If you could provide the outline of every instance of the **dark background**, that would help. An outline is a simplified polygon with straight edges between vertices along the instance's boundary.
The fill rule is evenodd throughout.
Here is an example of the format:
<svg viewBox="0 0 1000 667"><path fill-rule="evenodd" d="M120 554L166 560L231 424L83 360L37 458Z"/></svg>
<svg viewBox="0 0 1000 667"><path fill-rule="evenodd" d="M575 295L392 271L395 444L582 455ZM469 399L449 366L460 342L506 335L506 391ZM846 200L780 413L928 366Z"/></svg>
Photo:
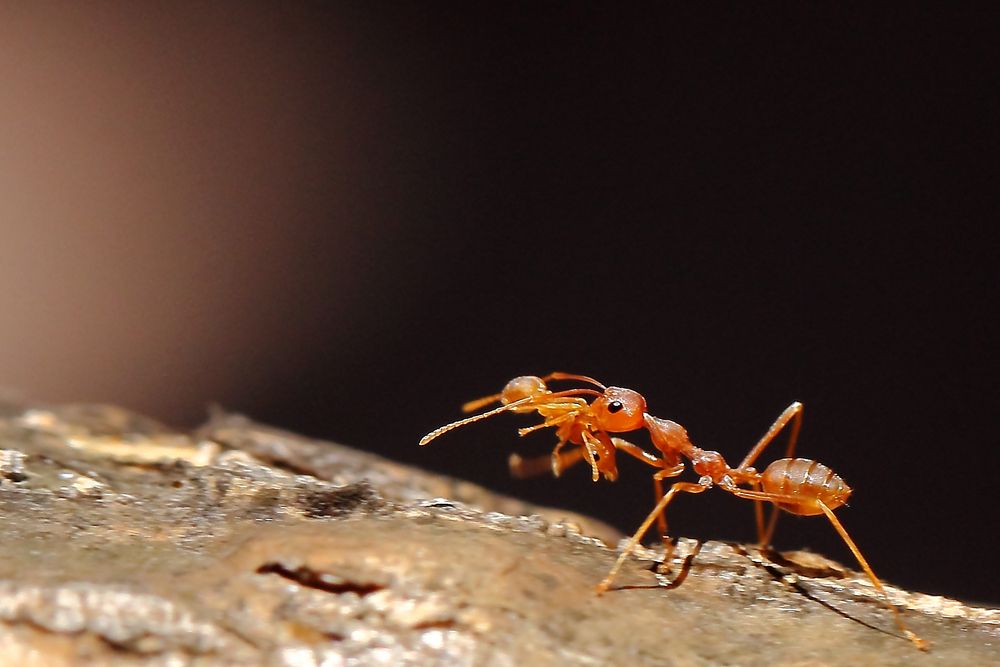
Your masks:
<svg viewBox="0 0 1000 667"><path fill-rule="evenodd" d="M592 484L583 467L559 480L511 481L505 464L509 452L544 453L553 443L549 432L519 442L514 430L533 420L502 415L417 449L421 434L458 417L462 401L499 390L513 376L567 370L640 390L654 414L684 423L697 445L722 451L734 466L786 404L799 399L807 406L799 453L830 465L856 490L850 506L838 513L880 576L909 588L1000 604L996 543L998 525L997 197L995 24L980 8L890 11L811 4L784 11L753 8L623 10L614 6L550 3L362 3L285 6L235 3L207 9L186 5L5 10L0 47L9 100L0 116L9 142L0 163L4 234L0 382L44 400L116 401L181 425L198 423L213 400L267 421L474 481L524 498L598 516L630 532L651 507L649 469L624 459L618 484ZM670 516L676 533L704 538L751 539L751 504L717 492L677 501ZM823 519L784 518L777 545L813 548L850 563L850 555Z"/></svg>

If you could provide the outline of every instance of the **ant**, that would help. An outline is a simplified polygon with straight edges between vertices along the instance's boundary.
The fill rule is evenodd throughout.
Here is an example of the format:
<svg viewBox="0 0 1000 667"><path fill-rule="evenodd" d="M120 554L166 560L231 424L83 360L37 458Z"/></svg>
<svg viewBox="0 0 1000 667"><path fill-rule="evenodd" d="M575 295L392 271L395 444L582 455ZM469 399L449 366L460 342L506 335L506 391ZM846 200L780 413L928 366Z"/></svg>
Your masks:
<svg viewBox="0 0 1000 667"><path fill-rule="evenodd" d="M611 482L618 478L614 455L619 449L660 470L653 475L656 504L626 545L612 569L596 588L598 595L607 591L623 564L656 520L667 549L673 548L667 536L666 508L678 493L699 494L715 485L738 497L754 501L759 545L769 545L781 510L801 516L825 515L892 611L897 628L919 649L926 651L929 644L907 628L877 576L833 511L845 504L852 491L840 476L818 461L793 457L802 421L803 405L794 401L779 416L736 469L729 466L720 453L694 446L681 424L647 414L645 398L636 391L619 387L608 387L587 376L555 372L543 377L521 376L510 381L500 393L465 403L462 411L471 412L500 401L501 406L436 429L422 438L419 444L424 445L452 429L508 411L527 413L536 411L545 419L542 423L518 430L520 435L555 426L559 441L549 459L554 476L584 458L591 465L594 482L602 475ZM761 473L751 465L787 425L792 424L784 458L774 461ZM608 435L636 430L645 427L661 456L657 457L626 440ZM662 480L682 474L686 458L700 477L698 483L677 482L664 494ZM509 462L515 475L526 476L540 473L539 459L526 461L513 454ZM582 388L553 392L545 384L552 380L573 380L588 383L601 390ZM762 505L765 501L774 505L765 527ZM561 451L567 443L577 446L567 453ZM590 404L581 396L595 396Z"/></svg>
<svg viewBox="0 0 1000 667"><path fill-rule="evenodd" d="M698 448L691 443L684 429L676 423L644 414L644 421L654 444L669 463L681 456L689 459L695 472L701 476L698 483L676 482L665 495L660 486L667 470L655 474L658 502L628 542L613 567L596 588L598 595L607 591L624 562L656 520L666 543L666 508L678 493L699 494L715 485L738 497L754 501L759 543L763 547L769 545L780 509L799 516L825 515L852 553L861 567L893 613L896 626L919 650L927 651L929 644L906 627L897 608L890 600L881 582L833 511L845 504L852 491L842 478L825 465L810 459L792 457L800 428L803 406L795 401L784 411L736 468L732 468L718 452ZM751 466L764 450L790 422L792 426L785 457L773 462L761 473ZM774 504L766 529L763 522L762 505L765 501Z"/></svg>
<svg viewBox="0 0 1000 667"><path fill-rule="evenodd" d="M450 430L505 412L528 413L537 411L545 421L518 431L520 437L545 428L555 427L558 441L551 455L526 460L515 454L509 460L512 473L519 478L541 473L544 467L549 467L557 478L562 471L584 459L591 465L593 481L598 481L602 475L611 482L618 478L615 451L622 451L656 467L662 467L662 460L633 444L609 434L640 430L644 425L646 401L638 392L620 387L608 387L590 377L554 371L544 377L520 376L509 381L501 392L465 403L462 407L463 412L472 412L497 402L502 403L499 407L440 427L424 436L419 443L422 447ZM548 381L576 381L589 384L597 388L579 388L553 392L547 386ZM591 396L595 399L590 403L582 396ZM563 452L565 445L571 445L572 449Z"/></svg>

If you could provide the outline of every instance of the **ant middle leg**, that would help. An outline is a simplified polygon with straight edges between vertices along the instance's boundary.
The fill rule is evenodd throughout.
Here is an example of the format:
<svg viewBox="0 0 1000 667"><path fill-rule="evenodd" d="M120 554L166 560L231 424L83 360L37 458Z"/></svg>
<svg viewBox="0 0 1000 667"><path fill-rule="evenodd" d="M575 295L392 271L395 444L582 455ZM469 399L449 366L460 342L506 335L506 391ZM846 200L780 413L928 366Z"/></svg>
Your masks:
<svg viewBox="0 0 1000 667"><path fill-rule="evenodd" d="M791 458L794 453L802 423L804 407L801 403L796 401L789 405L779 416L739 465L738 469L742 470L752 465L755 461L785 427L791 424L791 428L784 458ZM758 540L760 546L765 547L770 544L780 511L777 507L773 507L769 516L765 527L763 512L763 502L758 500L755 504L754 509Z"/></svg>
<svg viewBox="0 0 1000 667"><path fill-rule="evenodd" d="M557 445L557 450L551 453L525 459L516 453L510 455L508 461L509 468L512 476L519 479L526 479L551 472L555 477L559 477L563 471L582 461L584 457L584 451L582 447L576 447L567 451L557 451L562 448Z"/></svg>
<svg viewBox="0 0 1000 667"><path fill-rule="evenodd" d="M654 496L657 506L665 495L663 489L663 479L677 476L684 472L684 464L679 462L671 468L664 468L653 475ZM664 563L669 563L672 558L675 545L675 541L668 536L668 527L665 509L657 515L657 526L664 548Z"/></svg>
<svg viewBox="0 0 1000 667"><path fill-rule="evenodd" d="M685 469L684 463L678 460L670 462L663 458L658 457L635 445L620 438L612 437L611 440L616 448L651 466L661 469L653 475L654 497L654 504L658 504L664 495L662 480L680 475ZM658 529L663 540L665 549L672 550L673 542L667 538L667 526L665 514L661 513L657 518Z"/></svg>
<svg viewBox="0 0 1000 667"><path fill-rule="evenodd" d="M708 487L697 484L685 482L676 482L660 500L646 518L626 545L616 562L605 578L596 586L596 592L600 595L607 591L626 559L639 543L655 520L664 513L667 507L677 493L681 492L697 494L705 491Z"/></svg>

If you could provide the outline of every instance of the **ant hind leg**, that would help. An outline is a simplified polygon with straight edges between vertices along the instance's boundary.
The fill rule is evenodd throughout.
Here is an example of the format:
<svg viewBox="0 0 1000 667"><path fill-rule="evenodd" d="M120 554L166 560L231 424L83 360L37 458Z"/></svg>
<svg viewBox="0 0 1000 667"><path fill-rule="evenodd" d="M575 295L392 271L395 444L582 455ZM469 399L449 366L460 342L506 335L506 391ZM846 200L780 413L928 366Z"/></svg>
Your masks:
<svg viewBox="0 0 1000 667"><path fill-rule="evenodd" d="M818 505L851 551L874 586L883 596L886 603L892 611L897 626L907 639L911 641L917 648L923 651L928 651L929 643L921 638L906 627L902 619L902 615L898 608L890 601L883 586L851 537L830 508L821 501L817 500Z"/></svg>
<svg viewBox="0 0 1000 667"><path fill-rule="evenodd" d="M801 403L796 401L791 404L782 412L740 464L738 469L744 469L752 465L760 455L773 441L785 427L791 424L791 430L785 452L784 458L791 458L794 453L801 427L804 407ZM780 512L777 507L772 508L765 527L763 515L763 509L761 501L755 501L755 520L757 528L758 543L763 547L768 546L772 538Z"/></svg>
<svg viewBox="0 0 1000 667"><path fill-rule="evenodd" d="M820 500L815 498L816 506L822 511L854 556L860 566L874 586L881 594L885 603L893 613L896 625L906 638L922 651L927 651L930 644L908 629L903 621L901 611L891 602L883 585L847 531L835 515L832 509ZM801 503L802 499L795 496L777 494L738 488L729 490L738 497L759 501L776 503L785 502L793 505Z"/></svg>

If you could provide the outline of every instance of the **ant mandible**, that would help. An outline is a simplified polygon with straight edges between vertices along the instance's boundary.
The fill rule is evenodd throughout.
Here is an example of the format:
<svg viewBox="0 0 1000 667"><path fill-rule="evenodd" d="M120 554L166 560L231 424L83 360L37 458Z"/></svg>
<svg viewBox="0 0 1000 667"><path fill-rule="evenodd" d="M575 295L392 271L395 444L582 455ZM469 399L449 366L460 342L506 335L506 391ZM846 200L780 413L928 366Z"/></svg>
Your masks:
<svg viewBox="0 0 1000 667"><path fill-rule="evenodd" d="M845 504L852 491L842 478L826 466L814 460L792 457L801 423L802 404L795 402L786 409L736 468L730 467L719 452L700 449L691 443L682 427L675 423L645 414L644 419L654 444L666 458L682 455L690 460L696 473L701 476L698 483L676 482L665 495L659 486L662 472L654 475L657 487L658 502L628 542L611 570L596 588L599 595L607 591L624 562L656 520L662 535L666 534L665 510L678 493L699 494L715 485L738 497L754 501L759 543L766 547L772 537L779 510L802 516L825 515L852 553L893 614L897 627L919 650L927 651L929 644L907 628L898 609L891 601L881 582L833 511ZM793 424L785 457L772 463L761 473L751 466L764 450L789 423ZM763 502L771 503L775 506L765 529L761 507Z"/></svg>
<svg viewBox="0 0 1000 667"><path fill-rule="evenodd" d="M594 482L602 476L613 482L618 476L615 452L621 450L657 468L663 465L662 460L630 442L609 435L642 429L644 425L646 402L638 392L620 387L608 387L590 377L554 371L543 377L521 375L508 382L501 392L468 402L461 407L464 412L471 412L498 402L502 403L499 407L440 427L424 436L418 443L422 446L453 429L506 412L526 413L537 412L545 421L518 431L521 436L546 428L555 428L558 441L551 455L528 461L515 454L510 457L511 470L518 478L540 473L543 466L549 467L557 478L563 470L584 459L590 464ZM597 388L579 388L553 392L547 386L548 381L575 381L587 383ZM590 403L582 396L591 396L595 399ZM573 446L569 451L562 451L567 444Z"/></svg>

